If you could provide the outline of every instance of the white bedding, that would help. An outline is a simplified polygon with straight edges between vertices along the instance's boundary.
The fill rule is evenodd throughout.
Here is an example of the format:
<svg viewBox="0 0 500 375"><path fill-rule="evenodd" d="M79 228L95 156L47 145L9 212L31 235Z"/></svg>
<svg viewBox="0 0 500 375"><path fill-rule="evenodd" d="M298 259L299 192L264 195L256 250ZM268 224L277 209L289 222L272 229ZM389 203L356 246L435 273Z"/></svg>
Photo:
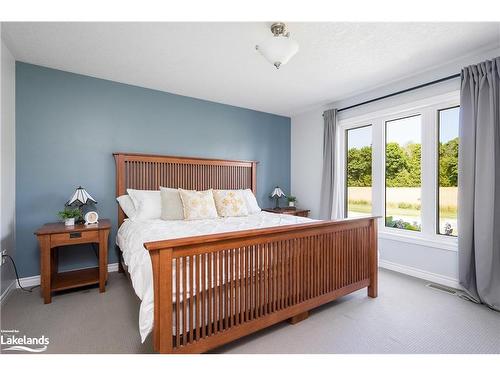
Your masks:
<svg viewBox="0 0 500 375"><path fill-rule="evenodd" d="M124 260L130 274L134 290L141 301L139 317L139 327L141 338L143 343L153 326L154 305L153 296L152 269L150 257L143 245L145 242L209 234L278 226L310 222L314 220L291 215L284 215L269 213L265 211L243 217L231 217L201 220L186 221L182 220L146 220L126 219L119 229L116 241L122 252Z"/></svg>

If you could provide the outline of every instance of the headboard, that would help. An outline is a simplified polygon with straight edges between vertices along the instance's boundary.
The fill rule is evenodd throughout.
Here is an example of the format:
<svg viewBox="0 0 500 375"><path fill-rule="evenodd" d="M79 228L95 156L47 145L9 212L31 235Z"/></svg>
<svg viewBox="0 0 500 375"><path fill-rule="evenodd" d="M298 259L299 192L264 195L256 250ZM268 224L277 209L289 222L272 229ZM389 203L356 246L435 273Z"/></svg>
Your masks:
<svg viewBox="0 0 500 375"><path fill-rule="evenodd" d="M256 194L256 161L243 161L199 158L126 153L113 153L116 164L116 196L127 194L127 188L146 190L158 190L160 186L193 190L220 189L245 189L250 188ZM118 204L118 227L126 217L120 206Z"/></svg>

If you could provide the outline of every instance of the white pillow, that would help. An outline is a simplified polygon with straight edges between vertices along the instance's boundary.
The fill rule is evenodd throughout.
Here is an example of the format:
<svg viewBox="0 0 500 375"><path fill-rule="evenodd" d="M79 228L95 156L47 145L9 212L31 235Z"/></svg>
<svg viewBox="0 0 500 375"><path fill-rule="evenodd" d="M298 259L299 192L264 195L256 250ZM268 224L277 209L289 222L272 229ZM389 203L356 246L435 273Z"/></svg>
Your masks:
<svg viewBox="0 0 500 375"><path fill-rule="evenodd" d="M178 189L180 194L183 205L184 218L187 220L206 219L217 218L218 216L213 195L212 190L201 191Z"/></svg>
<svg viewBox="0 0 500 375"><path fill-rule="evenodd" d="M247 216L248 214L247 206L246 201L243 195L243 190L213 190L213 194L216 207L219 216L224 217L228 217Z"/></svg>
<svg viewBox="0 0 500 375"><path fill-rule="evenodd" d="M258 204L256 198L251 189L246 189L242 191L247 205L247 210L249 214L253 214L256 213L261 212L261 209Z"/></svg>
<svg viewBox="0 0 500 375"><path fill-rule="evenodd" d="M130 196L128 195L122 195L116 198L116 199L120 206L123 211L128 218L133 219L136 215L136 210L133 202Z"/></svg>
<svg viewBox="0 0 500 375"><path fill-rule="evenodd" d="M135 219L159 219L161 216L161 196L159 190L143 190L127 189L127 191L134 204L136 210L136 214Z"/></svg>
<svg viewBox="0 0 500 375"><path fill-rule="evenodd" d="M174 189L170 188L160 187L161 201L162 208L161 209L161 219L166 220L183 220L184 218L183 206L181 198L178 189Z"/></svg>

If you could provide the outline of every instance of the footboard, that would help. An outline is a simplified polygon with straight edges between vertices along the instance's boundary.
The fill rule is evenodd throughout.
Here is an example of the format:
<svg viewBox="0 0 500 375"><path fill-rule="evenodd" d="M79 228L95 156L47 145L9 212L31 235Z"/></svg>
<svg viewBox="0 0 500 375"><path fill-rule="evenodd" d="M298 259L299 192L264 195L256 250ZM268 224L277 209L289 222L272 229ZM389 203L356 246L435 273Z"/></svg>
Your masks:
<svg viewBox="0 0 500 375"><path fill-rule="evenodd" d="M201 353L279 322L305 313L314 308L359 289L368 287L368 296L377 297L377 237L376 218L365 218L311 223L186 238L146 243L152 259L154 286L154 349L162 353Z"/></svg>

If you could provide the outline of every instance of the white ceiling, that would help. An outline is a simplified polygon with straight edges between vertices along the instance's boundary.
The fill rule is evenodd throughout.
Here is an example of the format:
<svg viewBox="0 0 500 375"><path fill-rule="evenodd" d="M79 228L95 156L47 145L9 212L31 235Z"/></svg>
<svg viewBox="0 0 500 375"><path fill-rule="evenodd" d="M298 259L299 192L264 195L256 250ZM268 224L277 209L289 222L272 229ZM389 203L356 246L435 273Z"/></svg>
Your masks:
<svg viewBox="0 0 500 375"><path fill-rule="evenodd" d="M273 113L290 116L313 106L332 102L459 58L481 48L500 46L500 23L290 23L287 28L300 45L300 51L288 64L277 70L254 49L255 45L271 35L269 29L270 23L3 23L2 35L17 60L82 74L227 104Z"/></svg>

